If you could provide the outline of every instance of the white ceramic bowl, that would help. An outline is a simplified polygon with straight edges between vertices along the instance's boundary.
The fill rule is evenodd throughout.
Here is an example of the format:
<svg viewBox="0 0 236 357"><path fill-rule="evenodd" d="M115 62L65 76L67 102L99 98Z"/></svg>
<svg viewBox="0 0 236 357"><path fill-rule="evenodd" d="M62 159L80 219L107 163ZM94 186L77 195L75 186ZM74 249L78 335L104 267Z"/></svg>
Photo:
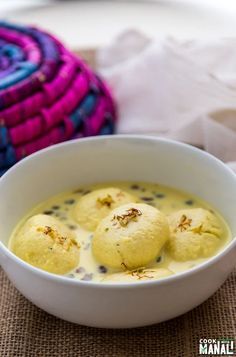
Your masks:
<svg viewBox="0 0 236 357"><path fill-rule="evenodd" d="M21 260L8 250L7 246L9 237L17 222L36 204L59 192L78 187L84 184L122 180L155 182L171 186L196 195L206 200L219 210L228 222L234 237L236 236L236 175L221 162L212 156L191 146L171 141L151 137L133 136L110 136L85 139L64 143L41 151L25 159L13 167L0 179L0 262L8 277L20 292L37 306L56 316L69 321L88 326L118 328L142 326L157 323L174 317L184 313L203 302L219 288L234 267L236 254L236 242L235 238L221 253L189 271L157 281L150 281L126 284L119 283L113 285L74 280L45 272L33 267Z"/></svg>

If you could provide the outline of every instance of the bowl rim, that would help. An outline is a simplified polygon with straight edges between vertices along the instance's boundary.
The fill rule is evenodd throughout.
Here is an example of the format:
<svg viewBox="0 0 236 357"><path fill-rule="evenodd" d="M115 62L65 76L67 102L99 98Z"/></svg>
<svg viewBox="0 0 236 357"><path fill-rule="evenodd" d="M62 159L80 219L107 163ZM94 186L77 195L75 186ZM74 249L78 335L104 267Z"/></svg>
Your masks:
<svg viewBox="0 0 236 357"><path fill-rule="evenodd" d="M200 264L188 270L155 280L150 280L134 282L116 282L114 283L102 282L84 281L48 272L34 266L24 261L17 256L0 240L0 248L9 259L20 265L23 269L28 270L33 274L35 274L41 278L51 281L68 285L78 286L91 288L114 289L125 289L147 287L163 285L189 277L215 264L231 251L236 245L236 237L232 237L232 240L228 243L224 249ZM209 158L209 159L214 161L230 174L235 181L236 185L236 176L234 172L219 159L207 152L188 144L170 139L147 135L140 135L128 134L122 135L108 135L75 139L50 146L28 156L17 163L4 174L0 179L0 188L2 182L7 180L9 175L13 175L16 170L28 161L34 160L34 158L46 155L49 151L55 151L63 147L73 146L74 144L93 141L118 140L137 140L163 142L175 146L182 147L188 150Z"/></svg>

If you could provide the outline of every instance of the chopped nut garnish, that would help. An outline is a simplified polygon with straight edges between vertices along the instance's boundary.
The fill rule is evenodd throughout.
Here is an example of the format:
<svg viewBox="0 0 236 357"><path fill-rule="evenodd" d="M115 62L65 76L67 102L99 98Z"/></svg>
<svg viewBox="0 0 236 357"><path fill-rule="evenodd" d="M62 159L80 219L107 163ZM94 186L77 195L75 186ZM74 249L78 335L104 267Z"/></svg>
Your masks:
<svg viewBox="0 0 236 357"><path fill-rule="evenodd" d="M192 232L197 234L201 234L202 232L203 225L202 224L198 226L191 229Z"/></svg>
<svg viewBox="0 0 236 357"><path fill-rule="evenodd" d="M147 275L147 274L155 272L154 270L147 269L143 267L140 267L140 268L133 270L132 270L128 272L126 272L134 277L137 277L139 281L140 280L144 278L146 278L151 279L155 277L151 275Z"/></svg>
<svg viewBox="0 0 236 357"><path fill-rule="evenodd" d="M105 206L110 207L113 202L114 204L114 201L111 195L110 194L106 194L108 195L102 198L99 197L97 200L98 203L102 205L107 205Z"/></svg>
<svg viewBox="0 0 236 357"><path fill-rule="evenodd" d="M143 278L147 278L151 279L155 277L151 275L147 275L147 274L156 272L154 271L156 270L151 270L144 267L140 267L136 269L130 270L128 269L127 265L123 262L122 261L121 265L124 271L127 275L132 275L130 276L137 277L139 281L140 280Z"/></svg>
<svg viewBox="0 0 236 357"><path fill-rule="evenodd" d="M49 226L45 226L43 227L38 227L37 230L38 232L42 232L43 234L47 235L55 241L55 243L62 245L62 246L65 250L69 250L73 244L79 248L80 246L78 242L72 238L73 239L66 237L62 236L57 230Z"/></svg>
<svg viewBox="0 0 236 357"><path fill-rule="evenodd" d="M114 215L113 219L111 220L117 220L122 227L126 227L130 221L137 221L137 217L142 215L142 212L139 210L135 208L131 208L125 211L128 212L121 215Z"/></svg>
<svg viewBox="0 0 236 357"><path fill-rule="evenodd" d="M184 231L191 226L192 221L193 220L189 218L188 219L186 215L182 215L181 219L180 217L180 222L177 227L178 228L179 228L182 233Z"/></svg>
<svg viewBox="0 0 236 357"><path fill-rule="evenodd" d="M127 265L123 262L122 261L121 266L125 271L129 269L128 268Z"/></svg>

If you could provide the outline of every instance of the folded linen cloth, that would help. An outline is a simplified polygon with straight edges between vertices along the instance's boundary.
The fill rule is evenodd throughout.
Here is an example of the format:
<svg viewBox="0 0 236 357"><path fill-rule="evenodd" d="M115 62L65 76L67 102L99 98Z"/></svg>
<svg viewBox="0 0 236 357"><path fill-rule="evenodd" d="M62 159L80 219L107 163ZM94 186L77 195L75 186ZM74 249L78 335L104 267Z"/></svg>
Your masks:
<svg viewBox="0 0 236 357"><path fill-rule="evenodd" d="M236 39L225 39L210 41L196 40L182 41L171 38L163 38L151 40L141 33L134 31L127 31L115 39L113 43L99 50L97 56L98 69L112 89L118 105L119 115L119 122L117 128L117 133L137 133L159 135L187 142L204 148L224 161L230 161L232 168L236 167L236 108Z"/></svg>
<svg viewBox="0 0 236 357"><path fill-rule="evenodd" d="M0 175L16 162L22 158L34 152L50 145L74 138L93 135L113 133L116 116L114 104L110 92L107 87L93 71L86 65L82 59L76 56L66 48L56 38L41 30L36 28L0 22Z"/></svg>

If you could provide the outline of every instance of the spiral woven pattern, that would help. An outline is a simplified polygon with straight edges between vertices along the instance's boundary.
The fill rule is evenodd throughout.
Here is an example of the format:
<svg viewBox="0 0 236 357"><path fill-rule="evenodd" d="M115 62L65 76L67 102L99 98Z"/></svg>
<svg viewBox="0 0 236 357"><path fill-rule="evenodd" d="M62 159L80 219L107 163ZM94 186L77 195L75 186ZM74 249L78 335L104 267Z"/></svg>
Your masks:
<svg viewBox="0 0 236 357"><path fill-rule="evenodd" d="M46 147L66 140L88 136L108 134L113 133L116 115L113 101L109 90L96 74L83 61L68 50L53 36L34 27L25 27L0 21L0 175L22 158L36 151Z"/></svg>

